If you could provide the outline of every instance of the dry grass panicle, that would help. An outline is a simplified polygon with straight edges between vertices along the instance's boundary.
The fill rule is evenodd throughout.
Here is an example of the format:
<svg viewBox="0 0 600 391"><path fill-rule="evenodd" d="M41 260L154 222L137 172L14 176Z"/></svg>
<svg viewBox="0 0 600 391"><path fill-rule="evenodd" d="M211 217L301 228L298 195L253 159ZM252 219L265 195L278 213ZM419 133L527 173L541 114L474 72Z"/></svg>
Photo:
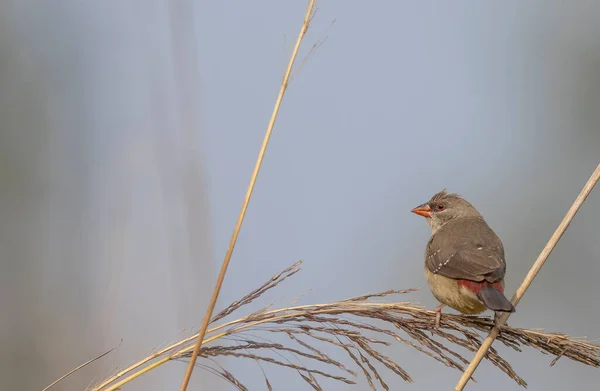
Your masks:
<svg viewBox="0 0 600 391"><path fill-rule="evenodd" d="M265 377L265 388L271 390L272 386L266 373L269 365L295 371L300 378L316 390L322 390L320 379L327 378L353 385L359 375L364 377L372 390L389 389L381 370L389 371L409 382L414 381L401 365L382 353L381 346L389 346L395 341L406 345L449 367L462 371L469 362L460 351L476 352L481 345L483 333L488 333L494 324L491 319L484 317L443 314L439 328L434 327L435 313L406 301L388 300L392 297L411 293L414 289L388 291L360 296L332 303L304 305L275 309L263 308L241 318L215 325L300 271L301 262L297 262L239 300L232 303L211 319L211 324L199 355L202 360L197 366L221 377L241 390L248 390L241 380L218 363L217 357L234 357L259 362ZM571 339L565 335L510 327L505 325L498 339L505 345L520 352L523 347L530 347L554 357L551 366L562 356L593 367L600 367L600 346L585 341ZM196 334L149 356L90 389L94 391L111 391L168 361L188 359L193 351ZM526 386L526 382L496 350L491 348L486 356L488 360L520 385ZM273 341L279 336L287 337L284 343ZM341 354L347 358L347 363L336 357Z"/></svg>

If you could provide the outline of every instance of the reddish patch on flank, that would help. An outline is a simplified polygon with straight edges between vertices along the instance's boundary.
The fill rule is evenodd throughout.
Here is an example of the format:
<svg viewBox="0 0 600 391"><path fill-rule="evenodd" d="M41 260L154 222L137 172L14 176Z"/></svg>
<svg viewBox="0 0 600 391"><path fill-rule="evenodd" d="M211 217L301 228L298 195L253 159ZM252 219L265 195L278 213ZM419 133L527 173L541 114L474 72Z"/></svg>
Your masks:
<svg viewBox="0 0 600 391"><path fill-rule="evenodd" d="M504 294L504 290L500 282L492 283L491 285L488 281L478 282L467 280L458 280L458 285L466 287L469 290L476 294L480 292L483 288L487 286L491 286Z"/></svg>

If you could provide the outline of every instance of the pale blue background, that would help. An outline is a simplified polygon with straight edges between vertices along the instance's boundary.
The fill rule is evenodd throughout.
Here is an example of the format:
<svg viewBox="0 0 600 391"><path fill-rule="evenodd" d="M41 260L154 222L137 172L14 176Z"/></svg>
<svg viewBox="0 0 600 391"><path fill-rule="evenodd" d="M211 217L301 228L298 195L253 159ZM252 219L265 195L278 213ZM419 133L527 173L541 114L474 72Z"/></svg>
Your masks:
<svg viewBox="0 0 600 391"><path fill-rule="evenodd" d="M0 197L2 268L0 305L6 315L0 320L1 389L37 390L71 368L124 339L120 351L64 383L61 389L74 391L185 333L178 330L198 326L230 236L307 2L303 1L66 1L51 2L11 0L0 3ZM295 75L282 108L219 303L235 300L299 258L305 260L303 271L266 299L285 306L301 295L303 303L324 302L391 288L425 287L421 260L430 229L409 210L443 188L462 194L478 207L505 243L508 264L507 291L512 294L600 159L600 3L589 1L420 1L323 1L302 48L301 61L312 45L328 35L327 41ZM598 304L600 192L592 194L511 319L510 324L595 338L600 335ZM501 350L534 390L594 389L600 380L600 371L563 360L549 369L550 358L529 350L522 354ZM383 371L392 389L451 389L461 374L400 345L389 352L417 381L412 386ZM185 364L174 364L132 383L126 390L178 389ZM467 389L505 390L519 387L498 370L485 363L477 371L478 384ZM251 389L265 389L253 363L224 360L223 364ZM264 365L275 389L309 390L294 373ZM230 385L198 370L190 389L232 390ZM437 305L426 288L409 297L429 307ZM354 388L323 381L328 390L364 389L364 385Z"/></svg>

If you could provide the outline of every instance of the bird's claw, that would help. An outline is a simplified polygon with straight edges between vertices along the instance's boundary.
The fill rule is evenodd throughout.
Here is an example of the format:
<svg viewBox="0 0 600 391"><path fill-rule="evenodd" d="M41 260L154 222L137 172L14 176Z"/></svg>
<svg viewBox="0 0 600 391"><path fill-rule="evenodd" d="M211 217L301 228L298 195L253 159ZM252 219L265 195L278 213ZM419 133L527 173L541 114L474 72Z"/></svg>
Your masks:
<svg viewBox="0 0 600 391"><path fill-rule="evenodd" d="M436 328L440 328L441 314L442 309L446 306L443 304L441 304L434 309L434 310L436 313L436 317L434 327Z"/></svg>
<svg viewBox="0 0 600 391"><path fill-rule="evenodd" d="M440 327L441 315L441 311L436 313L435 325L434 326L435 328L439 328Z"/></svg>
<svg viewBox="0 0 600 391"><path fill-rule="evenodd" d="M502 331L502 330L506 324L501 322L500 323L500 319L501 313L497 312L494 312L494 318L493 323L494 321L494 326L500 330L498 331Z"/></svg>

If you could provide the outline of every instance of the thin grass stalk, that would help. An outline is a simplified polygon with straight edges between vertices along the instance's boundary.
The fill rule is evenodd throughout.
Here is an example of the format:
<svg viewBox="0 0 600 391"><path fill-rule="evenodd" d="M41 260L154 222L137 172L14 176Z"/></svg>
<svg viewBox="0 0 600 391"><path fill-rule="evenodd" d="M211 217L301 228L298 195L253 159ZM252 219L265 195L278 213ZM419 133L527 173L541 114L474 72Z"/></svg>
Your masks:
<svg viewBox="0 0 600 391"><path fill-rule="evenodd" d="M223 283L227 270L250 200L271 134L282 102L300 45L308 29L316 0L310 0L307 9L303 23L295 46L290 59L289 64L281 84L280 90L257 160L235 228L227 251L209 304L200 329L180 390L185 391L188 385L195 366L196 360L201 348L205 334Z"/></svg>
<svg viewBox="0 0 600 391"><path fill-rule="evenodd" d="M56 380L44 388L42 391L47 391L65 379L72 374L82 369L88 365L98 360L107 355L116 349L118 347L114 347L96 357L89 360L73 369Z"/></svg>
<svg viewBox="0 0 600 391"><path fill-rule="evenodd" d="M527 290L568 227L576 214L583 204L586 199L593 189L600 178L600 163L592 174L576 199L542 251L520 286L510 301L516 306ZM454 389L456 391L462 391L497 337L503 324L507 321L512 313L503 313L498 319L498 324L492 329L465 371Z"/></svg>

